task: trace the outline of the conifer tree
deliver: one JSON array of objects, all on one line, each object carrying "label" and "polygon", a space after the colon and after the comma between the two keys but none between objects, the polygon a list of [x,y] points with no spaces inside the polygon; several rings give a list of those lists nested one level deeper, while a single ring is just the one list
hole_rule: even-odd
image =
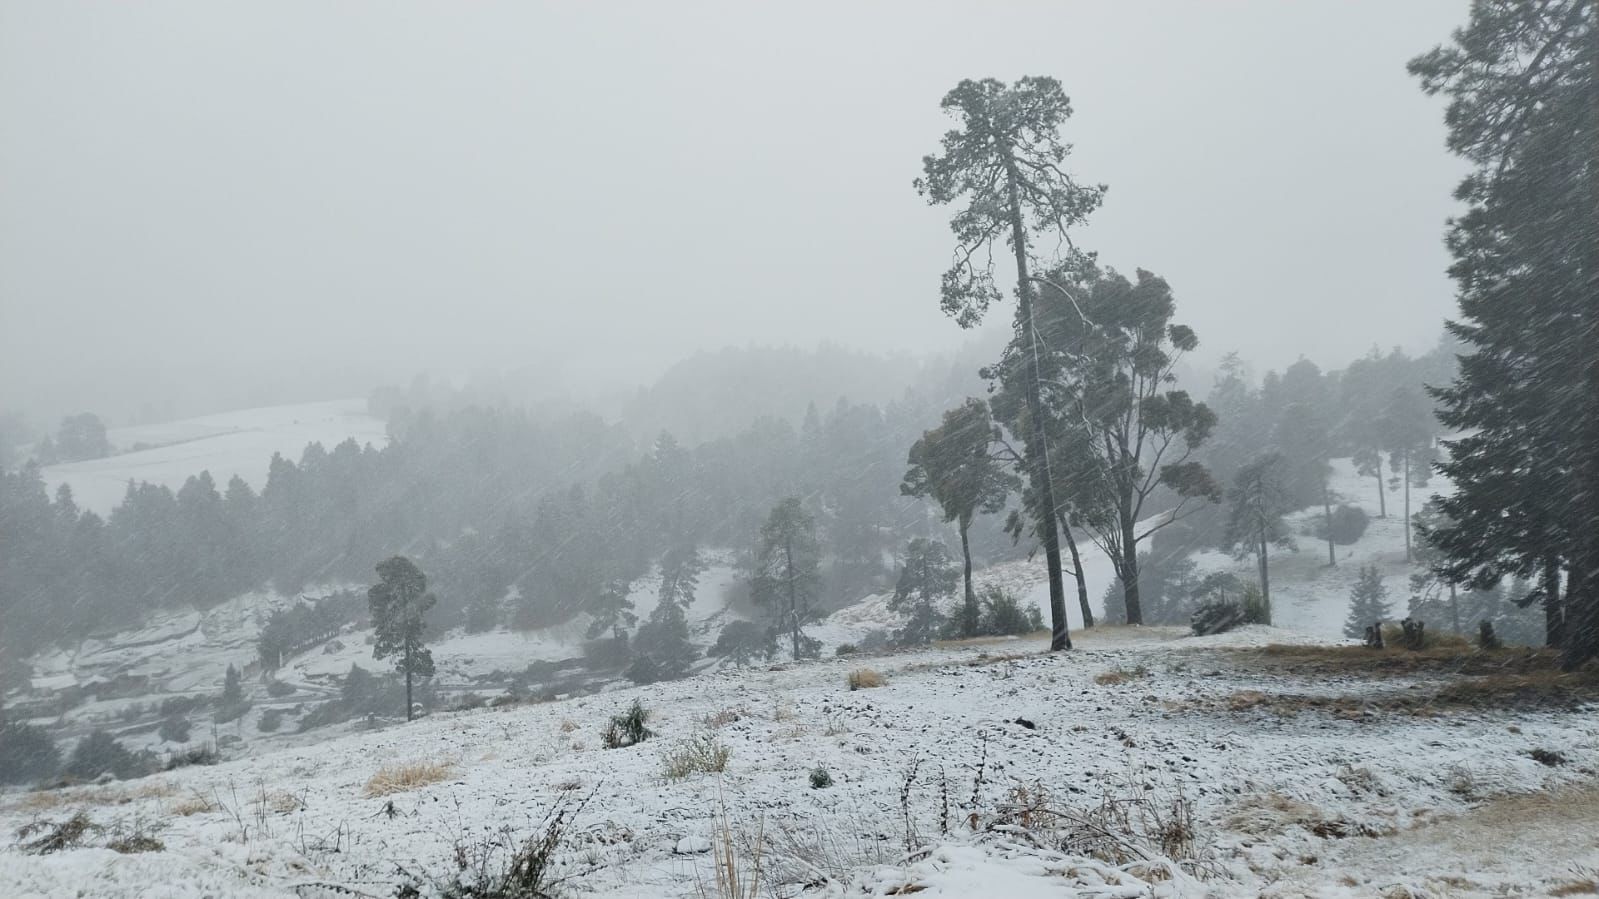
[{"label": "conifer tree", "polygon": [[1272,624],[1268,548],[1273,545],[1289,549],[1296,547],[1291,533],[1282,517],[1293,509],[1293,501],[1285,482],[1286,464],[1281,453],[1270,452],[1240,469],[1228,494],[1231,507],[1224,542],[1240,556],[1255,553],[1257,560],[1261,598],[1265,612],[1265,624]]},{"label": "conifer tree", "polygon": [[396,669],[405,678],[407,722],[413,719],[413,677],[432,677],[435,670],[430,650],[423,643],[426,612],[436,603],[433,595],[427,592],[427,580],[421,570],[405,556],[395,556],[376,565],[379,581],[367,591],[370,613],[375,633],[374,658],[396,657]]},{"label": "conifer tree", "polygon": [[789,637],[793,659],[812,658],[819,654],[820,643],[804,634],[803,626],[815,618],[815,606],[820,585],[819,554],[814,518],[804,510],[798,497],[790,497],[781,501],[773,509],[761,529],[751,578],[751,599],[764,608],[772,620],[775,632]]},{"label": "conifer tree", "polygon": [[[891,609],[908,615],[908,620],[895,639],[900,645],[927,645],[938,634],[943,616],[940,606],[954,591],[958,576],[945,547],[941,542],[914,537],[906,549],[904,565],[889,604]],[[980,626],[980,621],[969,629],[974,635]]]},{"label": "conifer tree", "polygon": [[1449,457],[1440,467],[1456,485],[1454,494],[1438,499],[1448,521],[1427,535],[1446,557],[1437,567],[1447,580],[1486,589],[1506,576],[1564,569],[1569,575],[1563,599],[1548,590],[1546,616],[1563,634],[1563,664],[1574,669],[1599,655],[1599,166],[1599,4],[1591,0],[1549,0],[1537,3],[1487,0],[1472,5],[1470,21],[1452,39],[1409,64],[1426,92],[1448,96],[1449,147],[1473,166],[1455,193],[1468,211],[1451,223],[1448,237],[1461,314],[1448,328],[1466,346],[1455,382],[1436,391],[1443,423],[1465,436],[1448,441]]},{"label": "conifer tree", "polygon": [[[923,157],[924,173],[915,186],[934,205],[967,202],[950,221],[958,245],[942,283],[942,308],[963,327],[973,327],[1003,295],[996,283],[992,249],[1007,242],[1014,260],[1017,303],[1016,331],[1024,347],[1036,346],[1034,248],[1069,243],[1068,230],[1083,223],[1102,201],[1105,187],[1081,185],[1061,168],[1070,150],[1058,131],[1073,110],[1058,81],[1045,77],[1026,77],[1009,86],[995,79],[964,80],[945,96],[940,106],[960,119],[960,126],[944,134],[941,154]],[[1022,381],[1030,426],[1023,432],[1030,483],[1037,496],[1037,527],[1044,545],[1052,622],[1051,651],[1069,649],[1057,507],[1048,459],[1041,371],[1037,354],[1023,356]],[[1067,261],[1056,260],[1046,268],[1085,264],[1087,257],[1072,250]]]},{"label": "conifer tree", "polygon": [[1350,611],[1344,627],[1344,636],[1359,640],[1364,636],[1368,627],[1381,624],[1389,615],[1388,594],[1376,566],[1362,566],[1358,580],[1351,592]]}]

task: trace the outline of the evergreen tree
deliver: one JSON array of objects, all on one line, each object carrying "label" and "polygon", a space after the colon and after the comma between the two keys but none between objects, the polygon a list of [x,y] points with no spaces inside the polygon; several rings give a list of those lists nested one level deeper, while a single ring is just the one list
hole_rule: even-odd
[{"label": "evergreen tree", "polygon": [[1563,664],[1573,668],[1599,656],[1599,170],[1599,23],[1599,5],[1589,0],[1553,0],[1537,3],[1485,0],[1472,6],[1470,20],[1449,45],[1436,48],[1409,64],[1428,93],[1448,95],[1449,147],[1473,165],[1455,194],[1469,209],[1451,224],[1448,239],[1461,316],[1448,327],[1465,346],[1456,380],[1436,392],[1444,425],[1467,435],[1447,442],[1449,457],[1440,467],[1455,484],[1455,493],[1438,501],[1450,521],[1427,535],[1446,557],[1437,567],[1447,579],[1484,588],[1508,576],[1563,569],[1569,574],[1563,601],[1550,589],[1544,598],[1549,631],[1563,634]]},{"label": "evergreen tree", "polygon": [[695,545],[687,544],[675,547],[664,556],[661,564],[662,578],[657,604],[633,641],[635,658],[627,673],[628,678],[639,684],[686,677],[699,654],[690,637],[686,612],[693,605],[699,577],[706,566]]},{"label": "evergreen tree", "polygon": [[402,556],[395,556],[376,565],[379,582],[367,591],[372,623],[375,631],[374,659],[396,656],[396,669],[405,679],[407,722],[413,719],[413,677],[432,677],[435,670],[430,650],[423,643],[426,614],[436,600],[427,590],[426,577],[414,563]]},{"label": "evergreen tree", "polygon": [[[1016,481],[998,465],[991,454],[994,426],[986,403],[970,398],[958,408],[945,412],[941,426],[925,432],[909,450],[906,473],[899,489],[907,496],[930,497],[940,506],[945,522],[954,522],[960,535],[963,564],[962,579],[964,596],[959,631],[965,637],[976,636],[982,614],[972,580],[972,561],[969,532],[977,512],[993,513],[1001,510]],[[1091,626],[1093,620],[1089,616],[1084,623]]]},{"label": "evergreen tree", "polygon": [[[1016,333],[1024,346],[1036,346],[1034,246],[1070,245],[1067,230],[1082,224],[1101,203],[1105,187],[1080,185],[1060,168],[1070,149],[1061,139],[1059,129],[1073,111],[1058,81],[1044,77],[1027,77],[1008,87],[995,79],[965,80],[943,98],[942,108],[960,119],[960,126],[944,134],[941,154],[924,157],[924,175],[915,186],[933,205],[967,202],[950,222],[958,244],[954,263],[942,279],[942,308],[963,327],[974,327],[1003,293],[996,284],[992,249],[1007,241],[1014,256],[1017,294]],[[1069,649],[1056,500],[1047,456],[1042,373],[1036,352],[1022,357],[1020,374],[1030,426],[1023,432],[1030,483],[1037,496],[1037,525],[1045,551],[1052,623],[1051,651]],[[1074,252],[1066,268],[1088,262]]]},{"label": "evergreen tree", "polygon": [[730,622],[724,626],[715,643],[708,652],[710,656],[724,658],[738,666],[747,666],[757,658],[770,659],[777,651],[776,637],[777,633],[776,627],[767,627],[752,622],[739,620]]},{"label": "evergreen tree", "polygon": [[1368,627],[1381,624],[1390,615],[1386,590],[1376,566],[1362,566],[1358,581],[1352,589],[1349,615],[1344,626],[1344,636],[1359,640],[1364,636]]},{"label": "evergreen tree", "polygon": [[816,539],[814,518],[802,508],[799,498],[791,497],[781,501],[772,511],[761,529],[751,584],[751,599],[766,609],[778,633],[789,635],[793,659],[812,658],[819,653],[819,642],[804,635],[803,626],[816,617],[815,603],[819,586],[819,547]]},{"label": "evergreen tree", "polygon": [[1286,483],[1287,465],[1281,453],[1270,452],[1239,470],[1229,491],[1230,513],[1224,542],[1241,558],[1250,553],[1256,554],[1261,598],[1265,612],[1265,624],[1272,624],[1268,548],[1273,545],[1286,549],[1296,548],[1292,533],[1282,518],[1294,509],[1294,501]]},{"label": "evergreen tree", "polygon": [[[905,563],[888,606],[894,611],[908,615],[908,621],[896,636],[896,642],[902,645],[920,646],[930,643],[939,632],[943,617],[940,605],[954,593],[958,575],[943,544],[937,541],[916,538],[910,541],[905,554]],[[980,625],[980,620],[969,629],[974,634]]]},{"label": "evergreen tree", "polygon": [[98,416],[86,412],[64,418],[57,435],[54,447],[61,460],[68,462],[104,458],[110,454],[112,449],[107,437],[105,425]]}]

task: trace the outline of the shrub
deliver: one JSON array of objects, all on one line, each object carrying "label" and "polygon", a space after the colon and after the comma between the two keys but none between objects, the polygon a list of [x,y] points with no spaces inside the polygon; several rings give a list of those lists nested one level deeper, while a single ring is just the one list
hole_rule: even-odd
[{"label": "shrub", "polygon": [[983,608],[983,625],[981,630],[984,635],[1023,635],[1041,630],[1043,623],[1040,610],[1034,605],[1024,609],[1019,598],[997,586],[989,585],[980,598]]},{"label": "shrub", "polygon": [[640,743],[655,735],[646,725],[651,713],[644,708],[639,700],[635,700],[626,712],[611,717],[602,735],[602,742],[606,748],[622,748]]},{"label": "shrub", "polygon": [[513,841],[508,828],[469,844],[457,842],[454,853],[457,869],[450,882],[428,884],[415,882],[402,887],[399,895],[419,896],[427,886],[444,899],[535,899],[554,895],[564,877],[560,875],[558,852],[565,841],[567,832],[593,794],[576,801],[569,801],[570,794],[563,795],[547,812],[540,831],[518,844]]},{"label": "shrub", "polygon": [[881,687],[887,685],[887,679],[879,672],[870,668],[859,668],[850,671],[847,676],[847,685],[851,691]]},{"label": "shrub", "polygon": [[296,691],[294,686],[285,682],[274,679],[268,683],[266,690],[269,696],[276,698],[281,698],[292,694]]},{"label": "shrub", "polygon": [[809,784],[812,789],[823,789],[832,786],[834,782],[829,772],[825,767],[819,765],[813,768],[809,774]]},{"label": "shrub", "polygon": [[771,629],[750,621],[732,621],[723,628],[713,646],[707,652],[707,656],[722,657],[736,665],[743,666],[748,665],[756,658],[769,659],[777,653],[776,633]]},{"label": "shrub", "polygon": [[265,733],[274,733],[280,728],[284,711],[279,708],[270,708],[262,711],[257,724],[258,730]]},{"label": "shrub", "polygon": [[89,781],[108,773],[119,779],[125,779],[142,776],[151,770],[150,760],[147,756],[131,752],[104,730],[96,730],[79,741],[64,768],[64,773],[81,780]]},{"label": "shrub", "polygon": [[220,754],[215,746],[210,744],[203,744],[173,754],[164,766],[164,770],[171,771],[179,768],[197,765],[202,765],[206,766],[218,764],[221,759]]},{"label": "shrub", "polygon": [[854,643],[846,643],[838,646],[835,650],[835,656],[841,657],[854,654],[860,651]]},{"label": "shrub", "polygon": [[1195,610],[1191,619],[1191,627],[1194,635],[1200,636],[1223,633],[1244,625],[1266,623],[1268,617],[1266,604],[1257,586],[1245,585],[1240,599],[1212,599],[1202,604]]},{"label": "shrub", "polygon": [[1346,546],[1357,542],[1363,535],[1368,526],[1369,520],[1366,512],[1360,507],[1342,504],[1333,510],[1330,524],[1324,519],[1318,519],[1317,537],[1324,540],[1330,536],[1333,543]]},{"label": "shrub", "polygon": [[187,743],[191,733],[191,721],[186,717],[175,715],[163,719],[157,734],[164,742],[179,743]]},{"label": "shrub", "polygon": [[697,773],[720,773],[725,771],[732,750],[710,735],[701,734],[662,753],[663,775],[669,780],[680,780]]},{"label": "shrub", "polygon": [[0,726],[0,783],[15,784],[35,782],[51,777],[57,770],[60,760],[59,751],[45,729],[19,722]]}]

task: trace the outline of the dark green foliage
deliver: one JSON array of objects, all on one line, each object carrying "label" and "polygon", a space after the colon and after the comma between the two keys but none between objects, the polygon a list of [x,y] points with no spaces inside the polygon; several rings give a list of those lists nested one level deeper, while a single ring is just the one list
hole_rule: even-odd
[{"label": "dark green foliage", "polygon": [[367,621],[368,603],[355,591],[342,591],[308,602],[302,601],[289,608],[274,611],[262,629],[258,639],[258,655],[265,669],[276,669],[282,661],[314,645],[335,637],[345,625],[361,626]]},{"label": "dark green foliage", "polygon": [[1190,622],[1193,633],[1198,636],[1223,633],[1245,625],[1269,623],[1266,605],[1258,588],[1254,584],[1241,585],[1228,574],[1208,576],[1194,595],[1205,598],[1194,609]]},{"label": "dark green foliage", "polygon": [[808,779],[811,789],[824,789],[833,785],[834,781],[829,772],[825,767],[819,765],[809,772]]},{"label": "dark green foliage", "polygon": [[54,449],[60,461],[68,462],[103,458],[111,454],[112,448],[107,438],[106,427],[98,416],[86,412],[64,418],[55,440]]},{"label": "dark green foliage", "polygon": [[436,600],[427,590],[426,576],[406,557],[396,556],[376,565],[379,582],[368,590],[368,598],[375,635],[374,658],[394,657],[397,671],[403,676],[406,687],[406,717],[409,722],[413,715],[412,689],[414,677],[430,678],[435,670],[430,650],[422,642],[426,624],[425,616]]},{"label": "dark green foliage", "polygon": [[221,760],[220,754],[214,745],[207,743],[202,744],[177,751],[170,756],[163,768],[166,772],[180,768],[198,765],[205,766],[218,764]]},{"label": "dark green foliage", "polygon": [[804,510],[798,498],[791,496],[774,507],[761,529],[755,556],[752,563],[751,600],[765,609],[773,628],[789,637],[791,653],[794,659],[813,658],[819,654],[819,643],[804,634],[803,627],[817,617],[816,601],[820,584],[819,563],[820,548],[817,541],[814,518]]},{"label": "dark green foliage", "polygon": [[[954,594],[960,576],[949,557],[946,549],[941,542],[915,538],[908,545],[905,556],[905,563],[889,605],[892,610],[908,616],[906,624],[896,633],[895,642],[907,646],[927,645],[939,634],[945,617],[940,607]],[[978,622],[969,628],[962,625],[958,629],[962,635],[973,635],[980,625],[980,617]]]},{"label": "dark green foliage", "polygon": [[217,704],[214,720],[221,724],[239,719],[249,708],[250,704],[243,694],[241,673],[236,667],[230,664],[226,670],[223,690]]},{"label": "dark green foliage", "polygon": [[983,604],[983,620],[981,634],[994,636],[1025,635],[1042,630],[1044,626],[1041,611],[1035,606],[1029,605],[1025,608],[1017,597],[992,584],[983,591],[980,598]]},{"label": "dark green foliage", "polygon": [[280,698],[291,695],[295,692],[295,687],[287,682],[276,680],[270,680],[267,685],[266,690],[269,696],[273,698]]},{"label": "dark green foliage", "polygon": [[[390,715],[408,701],[403,679],[393,676],[379,677],[353,664],[341,686],[339,698],[316,705],[299,720],[298,727],[300,732],[349,720],[356,717]],[[435,698],[432,684],[427,684],[413,697],[425,707],[432,707]]]},{"label": "dark green foliage", "polygon": [[134,754],[104,730],[95,730],[78,742],[62,770],[68,776],[83,781],[91,781],[107,773],[118,779],[125,779],[142,776],[154,769],[151,760],[144,754]]},{"label": "dark green foliage", "polygon": [[275,732],[280,728],[284,712],[281,708],[270,708],[262,711],[257,724],[257,729],[262,732],[267,733]]},{"label": "dark green foliage", "polygon": [[1322,539],[1330,539],[1337,545],[1352,545],[1362,537],[1368,526],[1369,518],[1361,507],[1344,504],[1340,504],[1333,509],[1329,528],[1328,524],[1319,520],[1317,524],[1318,529],[1317,536]]},{"label": "dark green foliage", "polygon": [[687,675],[699,654],[690,639],[686,611],[694,603],[699,574],[704,570],[704,564],[696,548],[689,544],[669,551],[662,561],[662,581],[657,605],[633,641],[634,661],[625,675],[637,684],[682,678]]},{"label": "dark green foliage", "polygon": [[605,729],[602,733],[602,743],[607,748],[620,748],[635,745],[650,738],[655,734],[646,726],[651,714],[638,699],[634,701],[627,710],[610,718]]},{"label": "dark green foliage", "polygon": [[1409,63],[1427,93],[1448,96],[1449,147],[1472,164],[1455,193],[1467,211],[1451,220],[1447,238],[1461,316],[1448,327],[1465,346],[1456,380],[1436,392],[1441,422],[1458,434],[1439,468],[1454,483],[1454,493],[1437,499],[1444,519],[1425,536],[1444,556],[1432,565],[1446,583],[1486,588],[1510,577],[1567,573],[1564,592],[1540,588],[1547,640],[1562,644],[1564,665],[1573,669],[1599,656],[1599,326],[1599,172],[1593,161],[1599,158],[1599,7],[1587,0],[1522,3],[1500,1],[1473,3],[1469,22],[1450,41]]},{"label": "dark green foliage", "polygon": [[771,628],[753,622],[739,620],[730,622],[724,626],[715,643],[708,651],[708,656],[724,658],[736,665],[747,666],[757,659],[769,660],[777,651],[776,634]]},{"label": "dark green foliage", "polygon": [[22,784],[42,781],[54,775],[60,762],[60,754],[54,742],[44,729],[18,721],[6,721],[0,713],[0,784]]},{"label": "dark green foliage", "polygon": [[1255,554],[1259,575],[1258,585],[1267,624],[1271,621],[1269,566],[1269,546],[1296,550],[1292,534],[1282,517],[1295,509],[1295,501],[1286,482],[1289,466],[1287,460],[1274,450],[1245,465],[1238,471],[1228,495],[1230,510],[1224,541],[1233,551],[1236,559]]},{"label": "dark green foliage", "polygon": [[1387,599],[1388,594],[1378,570],[1373,566],[1362,566],[1358,581],[1352,589],[1349,615],[1344,626],[1345,637],[1359,639],[1364,638],[1368,628],[1389,618],[1390,614]]},{"label": "dark green foliage", "polygon": [[1223,633],[1249,623],[1247,614],[1241,602],[1234,600],[1215,599],[1203,603],[1195,609],[1191,619],[1191,627],[1194,634],[1198,636]]},{"label": "dark green foliage", "polygon": [[990,452],[998,427],[990,416],[988,406],[980,400],[968,399],[962,406],[944,413],[940,427],[925,432],[909,449],[907,468],[900,490],[907,496],[930,497],[939,505],[945,521],[955,523],[960,534],[963,563],[963,602],[957,619],[959,636],[974,636],[980,625],[981,611],[973,585],[969,532],[977,512],[992,513],[1002,510],[1008,495],[1019,486],[1015,477],[1004,470]]},{"label": "dark green foliage", "polygon": [[191,723],[189,718],[180,716],[173,716],[164,718],[158,731],[158,735],[164,742],[185,743],[189,741],[191,730]]}]

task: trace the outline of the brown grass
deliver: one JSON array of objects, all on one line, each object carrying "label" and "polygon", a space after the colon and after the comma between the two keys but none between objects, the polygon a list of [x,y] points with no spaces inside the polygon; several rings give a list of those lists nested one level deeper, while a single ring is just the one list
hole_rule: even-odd
[{"label": "brown grass", "polygon": [[1558,650],[1522,648],[1485,651],[1463,642],[1446,642],[1417,651],[1391,645],[1379,651],[1359,646],[1291,645],[1274,644],[1259,648],[1225,650],[1233,661],[1299,673],[1349,673],[1374,676],[1432,673],[1482,676],[1559,670]]},{"label": "brown grass", "polygon": [[887,685],[888,681],[886,677],[874,669],[868,668],[859,668],[850,671],[847,676],[847,687],[852,691],[864,689],[879,688]]},{"label": "brown grass", "polygon": [[1119,667],[1102,672],[1094,677],[1094,683],[1103,686],[1117,686],[1149,677],[1149,671],[1146,666],[1140,665],[1134,668]]},{"label": "brown grass", "polygon": [[414,762],[407,764],[383,767],[368,780],[364,792],[367,797],[377,797],[416,789],[448,779],[454,773],[454,764],[450,762]]},{"label": "brown grass", "polygon": [[170,781],[154,781],[132,785],[110,785],[90,787],[74,787],[35,791],[22,796],[13,807],[24,811],[35,812],[45,811],[68,805],[94,806],[123,805],[139,800],[164,798],[175,794],[176,788]]},{"label": "brown grass", "polygon": [[748,716],[748,712],[742,709],[729,709],[720,710],[705,717],[702,722],[709,728],[719,728],[738,721]]},{"label": "brown grass", "polygon": [[219,806],[210,798],[197,791],[187,798],[178,801],[172,808],[173,813],[183,817],[187,817],[192,815],[209,813],[217,810]]},{"label": "brown grass", "polygon": [[1565,897],[1583,895],[1599,894],[1599,879],[1589,878],[1578,880],[1566,881],[1554,886],[1549,889],[1549,895],[1553,897]]}]

